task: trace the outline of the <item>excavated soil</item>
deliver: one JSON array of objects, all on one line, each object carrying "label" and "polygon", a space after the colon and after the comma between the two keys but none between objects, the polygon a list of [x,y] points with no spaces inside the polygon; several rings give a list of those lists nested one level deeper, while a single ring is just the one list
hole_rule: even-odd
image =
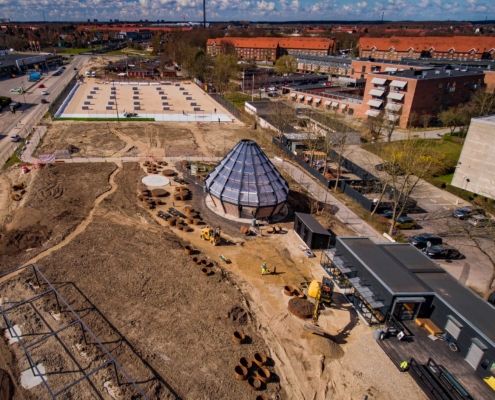
[{"label": "excavated soil", "polygon": [[46,165],[38,174],[31,185],[27,187],[24,204],[14,212],[10,222],[1,228],[0,235],[0,272],[13,268],[35,256],[35,255],[59,242],[82,221],[91,209],[96,198],[109,189],[108,179],[110,175],[116,168],[115,164],[101,163],[88,164]]},{"label": "excavated soil", "polygon": [[[256,394],[246,381],[235,380],[234,369],[241,357],[252,358],[256,352],[269,352],[259,333],[248,302],[227,273],[217,267],[213,268],[214,274],[208,276],[185,254],[183,241],[168,230],[155,224],[137,202],[139,178],[144,172],[135,164],[125,164],[116,177],[117,190],[101,203],[89,226],[61,249],[42,259],[38,264],[51,280],[61,283],[71,282],[88,297],[91,301],[132,345],[135,349],[180,396],[186,399],[254,399]],[[237,330],[249,336],[249,344],[238,344],[233,339],[233,333]],[[55,353],[44,353],[45,364],[56,367],[59,355]],[[269,383],[266,393],[271,399],[280,392],[275,374],[275,383]],[[128,358],[126,368],[134,370],[133,359]],[[98,320],[92,322],[95,330],[103,330]],[[152,398],[165,398],[160,394]],[[104,381],[100,380],[96,384],[101,386]]]},{"label": "excavated soil", "polygon": [[57,151],[71,150],[76,157],[146,156],[150,154],[158,156],[176,157],[193,156],[222,156],[240,139],[248,136],[245,128],[239,124],[198,123],[150,122],[122,122],[116,123],[100,122],[56,121],[51,123],[41,143],[35,152],[35,156],[42,154],[51,154]]},{"label": "excavated soil", "polygon": [[40,144],[36,150],[35,155],[46,154],[50,154],[56,151],[72,149],[74,155],[82,157],[87,156],[111,156],[119,149],[124,148],[126,143],[113,133],[113,125],[106,123],[95,124],[87,123],[53,122],[49,127],[48,131]]}]

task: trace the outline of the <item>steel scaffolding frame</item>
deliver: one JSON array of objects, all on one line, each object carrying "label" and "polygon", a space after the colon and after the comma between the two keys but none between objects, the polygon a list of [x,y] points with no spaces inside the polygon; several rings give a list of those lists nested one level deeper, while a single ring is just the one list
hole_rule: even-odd
[{"label": "steel scaffolding frame", "polygon": [[[103,400],[103,396],[90,378],[99,371],[107,367],[112,366],[119,386],[129,384],[142,399],[149,399],[136,381],[130,377],[118,360],[114,358],[108,348],[102,343],[98,337],[82,319],[57,289],[39,269],[35,264],[29,264],[0,275],[0,281],[8,280],[11,274],[15,277],[24,270],[31,269],[39,287],[45,286],[49,288],[41,293],[21,301],[6,303],[11,305],[6,308],[4,304],[0,304],[0,313],[11,338],[16,339],[20,345],[34,376],[40,378],[51,399],[56,399],[72,387],[86,380],[98,398]],[[30,351],[34,347],[41,344],[51,338],[55,338],[68,356],[77,367],[77,371],[71,371],[83,375],[72,381],[56,391],[49,385],[44,375],[40,371]],[[80,365],[74,354],[60,336],[65,330],[78,325],[86,345],[96,345],[106,358],[103,364],[87,371]],[[25,342],[22,333],[19,335],[14,328],[14,325],[8,316],[9,313],[25,305],[29,306],[41,320],[44,326],[48,329],[49,333],[40,333],[41,337],[29,343]],[[55,331],[33,303],[37,300],[53,294],[59,313],[63,308],[71,314],[73,319]],[[150,365],[140,358],[144,365],[149,369],[156,381],[165,387],[175,399],[180,399],[179,395],[159,376]],[[117,333],[121,340],[125,340],[118,332]],[[92,342],[88,343],[87,334]]]}]

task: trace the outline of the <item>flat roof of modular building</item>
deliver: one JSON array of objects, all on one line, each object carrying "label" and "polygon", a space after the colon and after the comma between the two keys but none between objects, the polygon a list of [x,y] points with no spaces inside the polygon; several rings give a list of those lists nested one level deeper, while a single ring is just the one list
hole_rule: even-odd
[{"label": "flat roof of modular building", "polygon": [[375,75],[384,76],[388,79],[402,78],[422,80],[433,79],[455,78],[469,76],[484,76],[483,68],[426,68],[421,70],[404,70],[391,73],[392,72],[377,72],[372,74]]},{"label": "flat roof of modular building", "polygon": [[370,272],[394,295],[407,295],[428,294],[433,295],[459,316],[466,323],[483,337],[495,348],[495,307],[484,300],[475,293],[460,283],[432,260],[425,256],[422,252],[411,245],[407,244],[388,243],[376,244],[368,238],[356,237],[338,237],[337,241],[341,242],[360,262]]},{"label": "flat roof of modular building", "polygon": [[482,123],[486,124],[495,125],[495,114],[494,114],[492,115],[491,115],[483,117],[472,118],[472,122],[474,121],[478,123]]},{"label": "flat roof of modular building", "polygon": [[295,217],[299,219],[311,232],[322,235],[329,236],[331,235],[329,231],[324,228],[311,214],[296,212]]},{"label": "flat roof of modular building", "polygon": [[401,260],[392,254],[386,245],[382,245],[372,242],[369,238],[353,237],[341,237],[336,239],[341,242],[380,283],[394,295],[405,294],[433,294],[430,288],[415,276],[405,265],[406,260]]},{"label": "flat roof of modular building", "polygon": [[495,307],[490,304],[466,287],[458,282],[454,277],[442,270],[440,273],[417,273],[416,276],[430,287],[435,292],[435,296],[445,303],[454,311],[462,317],[464,321],[468,322],[472,328],[483,336],[495,347]]}]

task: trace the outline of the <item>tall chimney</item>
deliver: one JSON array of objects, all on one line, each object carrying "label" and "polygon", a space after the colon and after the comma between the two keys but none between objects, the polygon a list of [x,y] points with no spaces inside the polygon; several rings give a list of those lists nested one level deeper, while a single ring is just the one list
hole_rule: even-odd
[{"label": "tall chimney", "polygon": [[206,0],[203,0],[203,27],[206,28]]}]

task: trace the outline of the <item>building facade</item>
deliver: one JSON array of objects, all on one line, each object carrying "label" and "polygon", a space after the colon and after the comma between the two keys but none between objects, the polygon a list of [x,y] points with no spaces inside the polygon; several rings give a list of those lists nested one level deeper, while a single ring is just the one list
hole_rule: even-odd
[{"label": "building facade", "polygon": [[359,54],[360,58],[369,58],[398,61],[404,58],[415,59],[423,58],[461,60],[470,60],[495,59],[495,36],[427,36],[419,37],[398,36],[394,37],[361,37],[359,40]]},{"label": "building facade", "polygon": [[224,52],[231,46],[234,50],[238,58],[242,60],[273,62],[279,57],[286,54],[294,55],[295,56],[304,54],[309,55],[318,55],[322,56],[330,54],[334,48],[334,41],[328,38],[308,37],[224,37],[222,38],[212,38],[207,40],[207,53],[211,56],[216,56]]},{"label": "building facade", "polygon": [[297,71],[303,73],[315,73],[326,74],[332,76],[348,76],[352,75],[352,69],[351,60],[349,59],[339,57],[323,56],[299,55],[297,58]]},{"label": "building facade", "polygon": [[442,110],[468,101],[473,93],[484,86],[484,75],[482,70],[438,69],[426,69],[422,70],[411,70],[394,72],[372,73],[368,75],[364,93],[363,103],[364,107],[362,111],[366,117],[371,118],[383,117],[395,123],[401,128],[420,125],[427,118],[433,118]]},{"label": "building facade", "polygon": [[495,200],[495,115],[486,117],[478,118],[473,118],[470,125],[452,182],[452,185]]}]

